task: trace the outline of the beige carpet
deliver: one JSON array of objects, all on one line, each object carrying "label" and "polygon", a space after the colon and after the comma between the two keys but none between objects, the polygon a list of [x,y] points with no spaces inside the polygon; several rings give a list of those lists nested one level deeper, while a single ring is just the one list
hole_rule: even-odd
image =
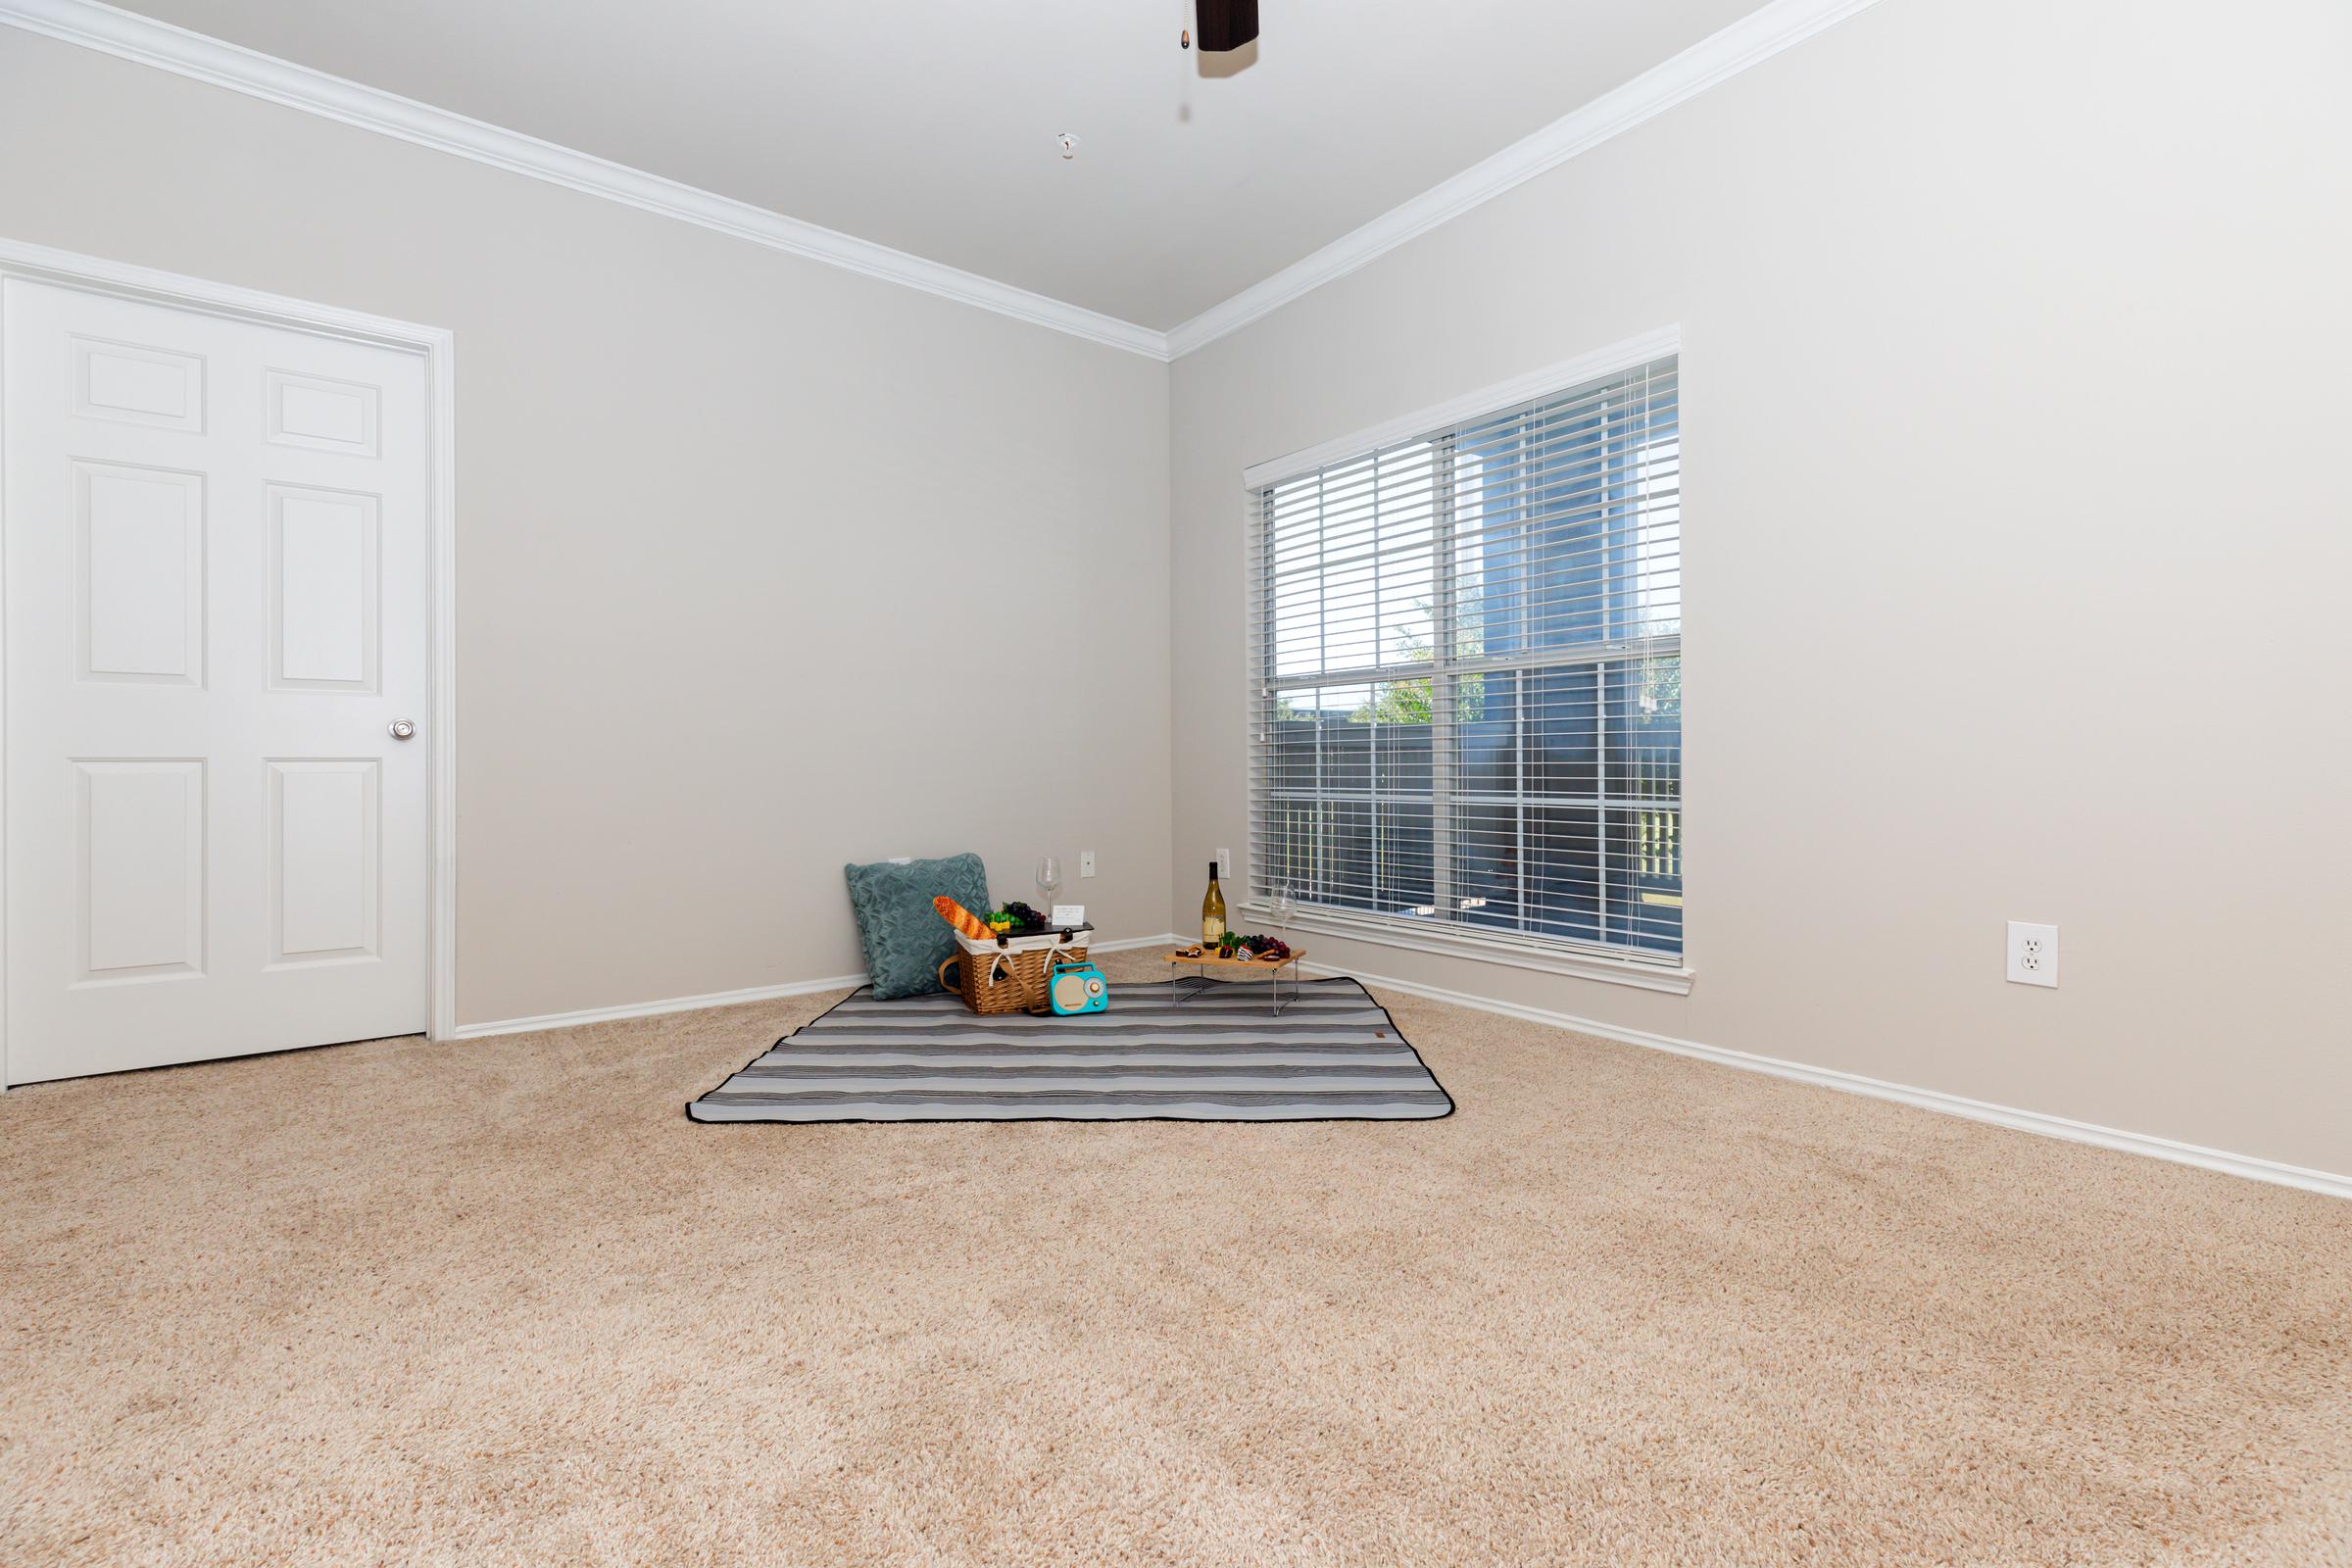
[{"label": "beige carpet", "polygon": [[9,1563],[1517,1564],[2337,1564],[2352,1562],[2352,1204],[2048,1142],[1395,996],[1393,1011],[1461,1107],[1449,1120],[1402,1124],[698,1127],[679,1108],[830,997],[444,1048],[400,1041],[31,1089],[0,1099],[0,1559]]}]

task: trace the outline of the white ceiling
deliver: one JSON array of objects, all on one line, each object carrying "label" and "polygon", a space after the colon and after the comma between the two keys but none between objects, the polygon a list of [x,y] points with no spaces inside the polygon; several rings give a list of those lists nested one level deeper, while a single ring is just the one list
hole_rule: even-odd
[{"label": "white ceiling", "polygon": [[[757,0],[116,0],[133,12],[1157,329],[1180,323],[1759,8],[1761,0],[1264,0],[1256,54],[1207,58],[1177,47],[1188,0],[905,0],[860,4]],[[1077,159],[1064,162],[1053,138],[1065,129],[1082,138]]]}]

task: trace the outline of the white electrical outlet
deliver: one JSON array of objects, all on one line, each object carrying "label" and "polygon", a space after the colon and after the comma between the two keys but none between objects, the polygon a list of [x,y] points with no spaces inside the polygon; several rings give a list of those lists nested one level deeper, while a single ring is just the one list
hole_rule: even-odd
[{"label": "white electrical outlet", "polygon": [[1079,874],[1081,878],[1093,878],[1097,873],[1096,852],[1089,850],[1081,850],[1079,858]]},{"label": "white electrical outlet", "polygon": [[2059,931],[2057,926],[2014,921],[2008,922],[2007,968],[2006,978],[2013,983],[2053,988],[2059,985]]},{"label": "white electrical outlet", "polygon": [[1218,867],[1220,881],[1230,881],[1233,874],[1233,865],[1231,852],[1226,848],[1220,848],[1216,851],[1215,858]]}]

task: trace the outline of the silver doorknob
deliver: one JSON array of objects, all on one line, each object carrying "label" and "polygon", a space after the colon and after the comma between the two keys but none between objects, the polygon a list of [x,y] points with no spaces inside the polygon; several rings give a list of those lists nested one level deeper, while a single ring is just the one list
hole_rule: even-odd
[{"label": "silver doorknob", "polygon": [[411,739],[416,732],[416,725],[411,719],[401,718],[391,722],[387,729],[394,739],[404,741]]}]

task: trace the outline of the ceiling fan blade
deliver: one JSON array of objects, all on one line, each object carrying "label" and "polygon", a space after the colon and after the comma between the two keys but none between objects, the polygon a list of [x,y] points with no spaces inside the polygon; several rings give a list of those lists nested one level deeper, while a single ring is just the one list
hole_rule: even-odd
[{"label": "ceiling fan blade", "polygon": [[1204,52],[1224,52],[1239,48],[1256,39],[1259,33],[1257,0],[1196,0],[1200,49]]}]

